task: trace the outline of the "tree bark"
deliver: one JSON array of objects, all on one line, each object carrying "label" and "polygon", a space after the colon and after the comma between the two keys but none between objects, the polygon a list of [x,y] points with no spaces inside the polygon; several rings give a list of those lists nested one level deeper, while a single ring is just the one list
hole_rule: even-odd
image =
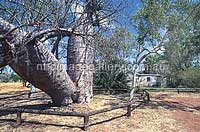
[{"label": "tree bark", "polygon": [[25,38],[24,34],[26,34],[18,29],[7,35],[7,38],[3,38],[2,35],[12,30],[12,29],[16,27],[0,18],[0,25],[1,45],[1,49],[5,50],[0,50],[2,54],[8,56],[1,56],[0,58],[2,63],[0,66],[7,64],[17,73],[24,79],[31,83],[36,87],[40,89],[46,93],[51,97],[54,104],[58,106],[68,104],[76,101],[77,97],[75,93],[76,89],[74,84],[66,72],[64,68],[50,51],[40,42],[36,40],[30,43],[25,45],[23,39]]},{"label": "tree bark", "polygon": [[92,43],[88,42],[86,45],[87,40],[83,38],[80,36],[72,35],[69,39],[68,43],[67,56],[67,60],[68,68],[67,70],[69,75],[74,83],[76,84],[78,93],[79,94],[79,98],[78,102],[87,103],[89,103],[93,95],[93,88],[92,90],[93,84],[93,59],[94,57],[93,52],[93,48],[90,44]]},{"label": "tree bark", "polygon": [[93,42],[93,38],[90,36],[93,35],[94,30],[93,21],[93,14],[96,9],[93,9],[95,4],[94,1],[87,1],[88,3],[86,7],[85,11],[83,11],[81,17],[80,17],[76,26],[74,29],[75,32],[79,32],[80,34],[84,34],[85,36],[76,35],[74,34],[69,37],[67,52],[67,61],[68,67],[67,71],[72,80],[76,85],[79,96],[78,102],[87,103],[89,103],[93,95],[93,63],[94,57],[93,46],[94,48]]}]

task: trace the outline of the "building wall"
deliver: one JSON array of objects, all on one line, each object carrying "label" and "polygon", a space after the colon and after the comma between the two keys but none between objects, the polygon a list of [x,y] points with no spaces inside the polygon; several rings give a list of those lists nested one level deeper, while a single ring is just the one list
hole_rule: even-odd
[{"label": "building wall", "polygon": [[161,77],[153,76],[137,76],[136,83],[137,83],[136,86],[152,87],[160,87],[161,83],[159,79]]},{"label": "building wall", "polygon": [[[163,83],[164,81],[161,75],[153,74],[137,74],[136,79],[136,86],[143,87],[161,87],[161,84],[163,87]],[[129,86],[133,86],[133,74],[129,73],[131,74],[128,74],[128,78],[129,82],[128,84]]]}]

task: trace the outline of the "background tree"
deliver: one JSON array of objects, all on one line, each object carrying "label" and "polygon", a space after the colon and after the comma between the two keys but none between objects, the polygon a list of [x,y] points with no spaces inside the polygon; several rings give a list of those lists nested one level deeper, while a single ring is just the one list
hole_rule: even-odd
[{"label": "background tree", "polygon": [[[173,87],[178,87],[179,85],[186,86],[186,85],[182,83],[182,79],[185,77],[180,77],[180,75],[185,75],[185,73],[191,73],[191,67],[194,67],[194,61],[198,61],[199,48],[198,47],[199,44],[193,42],[196,35],[196,33],[194,34],[198,28],[196,24],[199,20],[195,20],[196,13],[199,12],[199,4],[194,3],[190,3],[182,2],[174,5],[173,6],[176,10],[176,14],[171,15],[168,25],[168,32],[169,30],[168,36],[169,40],[165,46],[165,52],[164,54],[167,61],[169,65],[169,70],[168,74],[166,74],[168,82],[168,86]],[[199,39],[195,39],[196,42]],[[190,70],[188,72],[184,72],[188,70]],[[184,76],[187,77],[189,76]]]},{"label": "background tree", "polygon": [[96,39],[95,61],[95,69],[97,69],[95,72],[94,84],[100,88],[100,89],[104,89],[108,92],[115,93],[123,92],[127,92],[129,89],[127,77],[127,72],[126,67],[129,62],[132,55],[132,51],[134,46],[132,39],[132,35],[124,28],[115,28],[113,32],[108,35],[104,36],[98,36]]},{"label": "background tree", "polygon": [[135,68],[133,72],[134,77],[133,78],[133,87],[136,87],[136,75],[138,71],[138,69],[140,65],[149,55],[157,53],[163,50],[164,43],[167,38],[166,39],[165,25],[167,17],[166,11],[168,10],[169,6],[169,1],[159,1],[151,0],[143,1],[144,0],[141,1],[143,5],[133,17],[133,25],[136,31],[134,42],[135,42],[136,47],[135,47],[133,64],[135,65]]},{"label": "background tree", "polygon": [[[142,1],[143,6],[133,17],[134,22],[134,26],[137,32],[135,37],[138,48],[136,48],[136,52],[135,59],[136,68],[134,74],[137,72],[137,68],[140,63],[146,59],[149,55],[157,53],[160,54],[164,54],[166,60],[169,64],[170,69],[167,75],[169,80],[173,80],[171,84],[175,86],[179,85],[175,83],[181,82],[177,74],[181,71],[177,69],[183,70],[191,66],[194,61],[194,58],[197,58],[198,46],[199,44],[197,39],[194,40],[194,36],[198,36],[196,31],[197,31],[199,24],[199,19],[194,19],[198,17],[199,7],[200,6],[198,2],[174,1],[170,1],[166,0],[164,1],[149,0],[145,1]],[[197,42],[195,46],[194,41]],[[193,38],[193,42],[191,40]],[[135,85],[135,78],[134,83]]]}]

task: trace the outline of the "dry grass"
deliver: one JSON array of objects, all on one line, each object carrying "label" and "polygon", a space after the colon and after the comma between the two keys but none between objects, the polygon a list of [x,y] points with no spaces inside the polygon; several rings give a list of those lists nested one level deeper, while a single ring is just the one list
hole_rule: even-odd
[{"label": "dry grass", "polygon": [[0,83],[0,93],[7,93],[11,92],[24,91],[28,90],[28,88],[22,86],[22,83]]},{"label": "dry grass", "polygon": [[[189,132],[181,122],[175,118],[173,118],[173,114],[171,109],[159,104],[161,103],[163,98],[170,100],[172,98],[179,97],[183,96],[189,98],[191,94],[182,95],[178,95],[174,93],[155,93],[150,103],[142,107],[138,108],[132,112],[132,116],[129,118],[125,116],[119,117],[126,113],[126,109],[114,110],[114,111],[96,115],[90,118],[90,126],[87,132],[185,132]],[[22,117],[24,121],[22,125],[18,127],[13,127],[14,122],[8,121],[8,119],[15,119],[15,115],[10,114],[10,115],[1,116],[0,121],[0,131],[4,132],[8,132],[12,131],[21,132],[33,131],[40,132],[50,132],[54,131],[61,132],[83,132],[79,127],[83,125],[83,119],[74,117],[66,117],[41,115],[31,114],[23,114]],[[56,108],[51,108],[59,111],[71,111],[69,110],[78,111],[87,111],[100,109],[121,103],[125,102],[126,97],[118,98],[118,96],[104,95],[98,95],[94,97],[93,102],[87,105],[82,105],[74,104],[68,107]],[[30,105],[36,104],[47,103],[48,99],[42,100],[33,100],[27,99],[26,95],[20,97],[20,99],[14,98],[9,99],[11,100],[1,100],[0,106],[7,107],[23,105]],[[1,89],[0,93],[5,93],[0,95],[0,98],[4,96],[6,92],[14,94],[18,91],[22,92],[28,88],[21,88],[21,84],[0,84]],[[37,94],[37,98],[41,97],[47,97],[42,94]],[[199,95],[195,94],[195,98],[200,99]],[[200,114],[198,111],[194,111],[194,114]],[[117,119],[108,120],[112,118],[116,118]]]}]

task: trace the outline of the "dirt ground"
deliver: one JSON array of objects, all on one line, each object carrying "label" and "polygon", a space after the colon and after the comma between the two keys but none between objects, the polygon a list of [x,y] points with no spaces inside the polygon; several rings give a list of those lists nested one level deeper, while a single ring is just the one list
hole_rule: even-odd
[{"label": "dirt ground", "polygon": [[[122,116],[126,113],[126,109],[116,110],[109,112],[92,116],[90,119],[90,125],[87,131],[90,132],[200,132],[200,94],[188,93],[179,93],[181,94],[166,92],[159,92],[155,93],[150,93],[151,97],[151,101],[147,104],[145,104],[134,110],[131,117]],[[23,124],[17,127],[15,126],[15,122],[16,114],[11,114],[5,113],[0,112],[0,132],[45,132],[50,132],[54,131],[61,132],[82,132],[81,127],[83,124],[83,119],[75,117],[68,117],[49,115],[26,114],[22,113]],[[28,88],[23,88],[21,83],[0,83],[0,108],[19,107],[25,108],[47,110],[47,105],[50,100],[48,96],[41,91],[37,91],[36,96],[30,99],[28,97]],[[113,106],[118,104],[125,103],[127,99],[127,95],[96,95],[93,100],[92,103],[88,104],[80,105],[76,104],[65,107],[57,108],[52,106],[51,110],[60,111],[90,111],[104,108]]]}]

